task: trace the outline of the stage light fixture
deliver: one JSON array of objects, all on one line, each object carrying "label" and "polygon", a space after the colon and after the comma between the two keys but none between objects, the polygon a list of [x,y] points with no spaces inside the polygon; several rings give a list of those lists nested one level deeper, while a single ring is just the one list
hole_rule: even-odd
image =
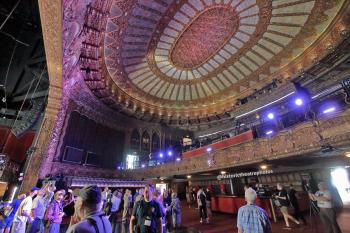
[{"label": "stage light fixture", "polygon": [[177,158],[176,159],[177,162],[181,161],[181,158],[179,157]]},{"label": "stage light fixture", "polygon": [[208,153],[212,151],[212,149],[213,148],[209,147],[207,148],[206,149],[206,150]]},{"label": "stage light fixture", "polygon": [[159,157],[162,158],[163,158],[163,153],[159,153]]},{"label": "stage light fixture", "polygon": [[268,131],[264,134],[269,135],[273,134],[273,130],[270,130]]},{"label": "stage light fixture", "polygon": [[274,114],[272,113],[268,113],[267,117],[269,117],[267,118],[271,120],[274,119]]},{"label": "stage light fixture", "polygon": [[324,110],[323,111],[324,115],[325,114],[331,113],[335,111],[335,107],[330,107]]},{"label": "stage light fixture", "polygon": [[168,151],[168,156],[171,157],[172,155],[172,151]]},{"label": "stage light fixture", "polygon": [[144,168],[145,168],[145,164],[142,164],[141,167]]},{"label": "stage light fixture", "polygon": [[187,179],[190,179],[191,177],[191,175],[187,175]]},{"label": "stage light fixture", "polygon": [[221,175],[225,175],[226,173],[226,171],[221,171],[221,173],[220,171]]},{"label": "stage light fixture", "polygon": [[267,165],[266,164],[262,164],[261,166],[260,164],[260,168],[263,170],[266,170],[267,169]]},{"label": "stage light fixture", "polygon": [[301,98],[297,98],[295,101],[295,105],[299,106],[303,105],[303,100]]}]

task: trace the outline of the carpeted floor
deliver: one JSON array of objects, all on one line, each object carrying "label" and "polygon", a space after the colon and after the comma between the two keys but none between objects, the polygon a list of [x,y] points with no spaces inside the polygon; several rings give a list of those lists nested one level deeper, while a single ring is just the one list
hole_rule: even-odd
[{"label": "carpeted floor", "polygon": [[[190,208],[189,209],[187,205],[183,205],[182,210],[182,228],[176,230],[174,233],[232,233],[237,232],[236,223],[236,217],[232,215],[226,214],[214,213],[209,224],[201,224],[199,221],[198,210],[194,208]],[[308,213],[305,213],[305,216],[308,222],[308,226],[301,226],[291,225],[293,229],[284,229],[284,223],[282,219],[276,223],[272,223],[272,233],[284,233],[288,232],[299,233],[323,233],[323,228],[322,224],[317,216],[312,217],[310,222],[310,217]],[[342,213],[338,215],[338,222],[343,233],[350,233],[350,208],[346,208]],[[115,233],[129,233],[128,223],[122,223],[120,222],[117,227]]]}]

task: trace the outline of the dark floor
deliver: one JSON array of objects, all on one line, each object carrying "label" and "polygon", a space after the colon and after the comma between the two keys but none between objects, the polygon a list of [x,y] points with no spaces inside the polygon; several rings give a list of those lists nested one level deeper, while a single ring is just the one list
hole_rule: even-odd
[{"label": "dark floor", "polygon": [[[214,213],[212,218],[210,224],[200,224],[197,209],[193,208],[189,208],[184,205],[182,209],[182,223],[183,227],[181,229],[177,229],[174,233],[230,233],[237,232],[236,223],[236,217],[232,215],[226,214]],[[284,225],[283,219],[276,223],[272,223],[272,232],[275,233],[293,232],[294,233],[323,233],[322,225],[317,216],[311,218],[312,220],[311,222],[309,214],[310,213],[306,213],[308,224],[307,226],[300,226],[300,227],[291,225],[292,229],[291,230],[283,229]],[[338,222],[343,233],[350,233],[350,208],[346,208],[342,213],[338,215]],[[114,233],[128,233],[128,223],[119,223]]]}]

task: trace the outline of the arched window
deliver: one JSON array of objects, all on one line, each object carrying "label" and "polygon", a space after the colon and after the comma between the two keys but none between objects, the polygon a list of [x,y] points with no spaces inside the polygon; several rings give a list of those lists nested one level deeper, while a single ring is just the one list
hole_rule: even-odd
[{"label": "arched window", "polygon": [[155,152],[159,150],[160,148],[160,138],[158,134],[159,133],[154,132],[152,136],[152,152]]},{"label": "arched window", "polygon": [[135,150],[139,151],[140,149],[140,135],[137,129],[134,129],[131,135],[131,138],[130,145],[133,150]]},{"label": "arched window", "polygon": [[142,134],[141,149],[143,152],[149,152],[150,150],[150,137],[147,131],[146,131]]}]

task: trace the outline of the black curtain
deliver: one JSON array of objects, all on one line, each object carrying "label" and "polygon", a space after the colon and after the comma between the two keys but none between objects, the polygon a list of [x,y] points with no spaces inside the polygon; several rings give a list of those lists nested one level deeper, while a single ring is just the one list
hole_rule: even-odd
[{"label": "black curtain", "polygon": [[74,152],[79,153],[82,151],[83,155],[79,164],[86,164],[106,168],[115,168],[118,163],[122,162],[123,158],[124,144],[125,136],[124,132],[101,125],[75,111],[71,113],[65,133],[61,149],[61,160],[69,162],[70,160],[69,156],[65,155],[66,147]]}]

